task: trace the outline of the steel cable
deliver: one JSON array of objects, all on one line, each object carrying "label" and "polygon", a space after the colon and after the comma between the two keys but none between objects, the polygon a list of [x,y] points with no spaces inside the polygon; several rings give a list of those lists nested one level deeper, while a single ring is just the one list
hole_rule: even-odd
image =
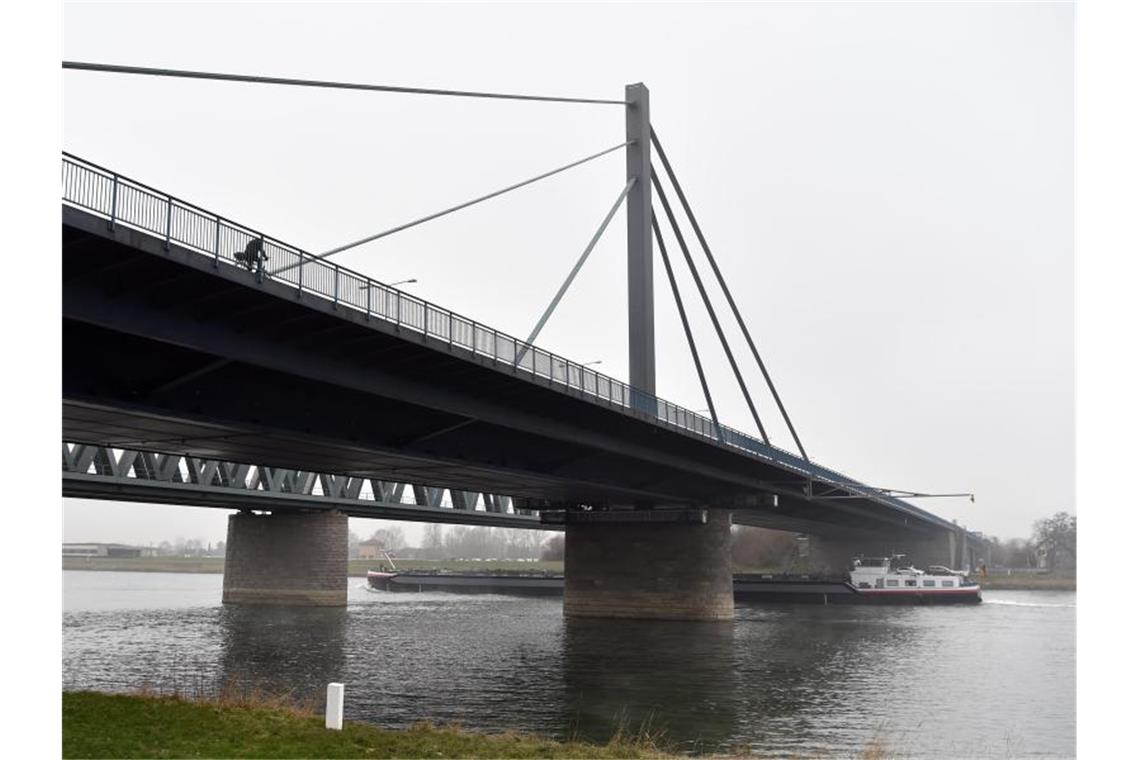
[{"label": "steel cable", "polygon": [[163,77],[198,79],[263,84],[372,91],[443,96],[534,101],[588,104],[626,105],[624,100],[597,99],[455,90],[314,80],[209,72],[141,67],[87,62],[62,61],[62,69]]},{"label": "steel cable", "polygon": [[693,261],[678,224],[662,188],[655,170],[651,170],[651,178],[664,210],[710,317],[743,395],[765,444],[771,445],[754,403],[746,385],[697,269]]},{"label": "steel cable", "polygon": [[[397,226],[312,256],[313,258],[322,259],[344,251],[441,217],[541,180],[585,163],[627,146],[634,141],[628,141],[552,170],[493,192],[415,220]],[[276,275],[301,265],[299,263],[289,265],[271,273]]]},{"label": "steel cable", "polygon": [[762,373],[772,395],[801,455],[805,460],[810,461],[762,359],[732,295],[716,263],[710,248],[700,228],[657,137],[652,127],[650,132],[652,143],[662,161],[665,170],[702,247],[741,330]]}]

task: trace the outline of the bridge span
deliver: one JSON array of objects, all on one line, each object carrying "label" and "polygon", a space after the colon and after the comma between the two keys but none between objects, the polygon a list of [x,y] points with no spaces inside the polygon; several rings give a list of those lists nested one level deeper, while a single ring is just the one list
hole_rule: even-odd
[{"label": "bridge span", "polygon": [[[956,527],[935,515],[725,426],[718,442],[712,420],[392,288],[128,181],[67,156],[63,232],[64,439],[113,446],[509,494],[525,509],[620,508],[647,502],[665,505],[703,505],[738,510],[748,523],[789,530],[872,529],[886,526],[918,531]],[[234,259],[254,237],[263,240],[270,260],[253,272]],[[275,275],[291,258],[301,265]]]},{"label": "bridge span", "polygon": [[[618,201],[628,207],[630,383],[625,383],[329,261],[306,251],[68,153],[63,157],[63,440],[90,447],[125,450],[157,466],[156,456],[189,458],[378,483],[428,484],[462,494],[510,495],[511,507],[489,518],[485,510],[425,511],[425,519],[443,521],[534,520],[533,512],[567,532],[565,611],[570,615],[720,619],[732,616],[729,522],[810,533],[834,548],[834,556],[903,550],[921,562],[965,563],[968,543],[964,529],[897,497],[809,460],[722,278],[721,284],[799,450],[798,455],[771,445],[706,295],[663,188],[650,165],[651,141],[717,275],[715,263],[648,120],[648,90],[641,84],[627,86],[626,186]],[[295,497],[315,494],[217,492],[218,482],[195,482],[197,502],[251,509],[268,504],[279,519],[231,516],[225,600],[344,603],[341,557],[351,504],[330,512],[327,499],[310,502],[310,518]],[[654,186],[764,440],[725,426],[716,415],[650,200]],[[655,396],[652,272],[654,235],[674,292],[712,419]],[[115,483],[76,465],[65,477],[65,489],[97,495],[155,494],[159,502],[194,489],[169,481]],[[257,560],[282,554],[300,557],[292,566]],[[369,505],[370,516],[396,504]]]}]

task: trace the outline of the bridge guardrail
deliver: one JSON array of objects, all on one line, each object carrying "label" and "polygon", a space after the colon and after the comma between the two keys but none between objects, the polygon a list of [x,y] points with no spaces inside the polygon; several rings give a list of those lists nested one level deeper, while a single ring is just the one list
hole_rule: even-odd
[{"label": "bridge guardrail", "polygon": [[[107,218],[111,226],[121,225],[146,232],[213,259],[214,265],[245,269],[260,281],[269,278],[331,301],[334,308],[342,306],[432,337],[476,355],[490,358],[514,370],[598,403],[617,407],[671,427],[678,428],[798,471],[807,476],[838,485],[921,517],[933,516],[899,499],[874,492],[854,479],[762,441],[661,398],[633,389],[627,384],[341,266],[68,153],[63,153],[63,201]],[[260,241],[261,256],[247,255],[254,243]]]}]

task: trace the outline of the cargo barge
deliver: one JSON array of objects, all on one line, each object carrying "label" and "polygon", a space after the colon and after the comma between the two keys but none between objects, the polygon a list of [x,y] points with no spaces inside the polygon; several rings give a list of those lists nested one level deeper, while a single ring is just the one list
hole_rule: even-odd
[{"label": "cargo barge", "polygon": [[[776,574],[739,574],[733,578],[734,598],[738,601],[753,601],[830,604],[934,604],[976,603],[981,601],[980,586],[968,582],[964,574],[937,565],[923,570],[901,566],[901,554],[890,558],[856,558],[847,577]],[[564,577],[560,575],[530,574],[472,574],[437,572],[403,572],[393,569],[389,571],[369,571],[367,576],[369,587],[375,590],[393,592],[417,592],[436,591],[473,594],[492,593],[531,596],[559,596],[563,594]]]}]

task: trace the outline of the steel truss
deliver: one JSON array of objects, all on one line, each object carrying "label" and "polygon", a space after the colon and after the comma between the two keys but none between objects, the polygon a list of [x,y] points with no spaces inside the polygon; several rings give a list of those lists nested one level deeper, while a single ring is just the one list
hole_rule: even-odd
[{"label": "steel truss", "polygon": [[216,460],[173,454],[115,448],[82,443],[62,442],[63,496],[68,497],[173,504],[247,510],[336,510],[355,517],[527,528],[557,529],[539,523],[538,514],[517,508],[509,496],[366,478]]}]

